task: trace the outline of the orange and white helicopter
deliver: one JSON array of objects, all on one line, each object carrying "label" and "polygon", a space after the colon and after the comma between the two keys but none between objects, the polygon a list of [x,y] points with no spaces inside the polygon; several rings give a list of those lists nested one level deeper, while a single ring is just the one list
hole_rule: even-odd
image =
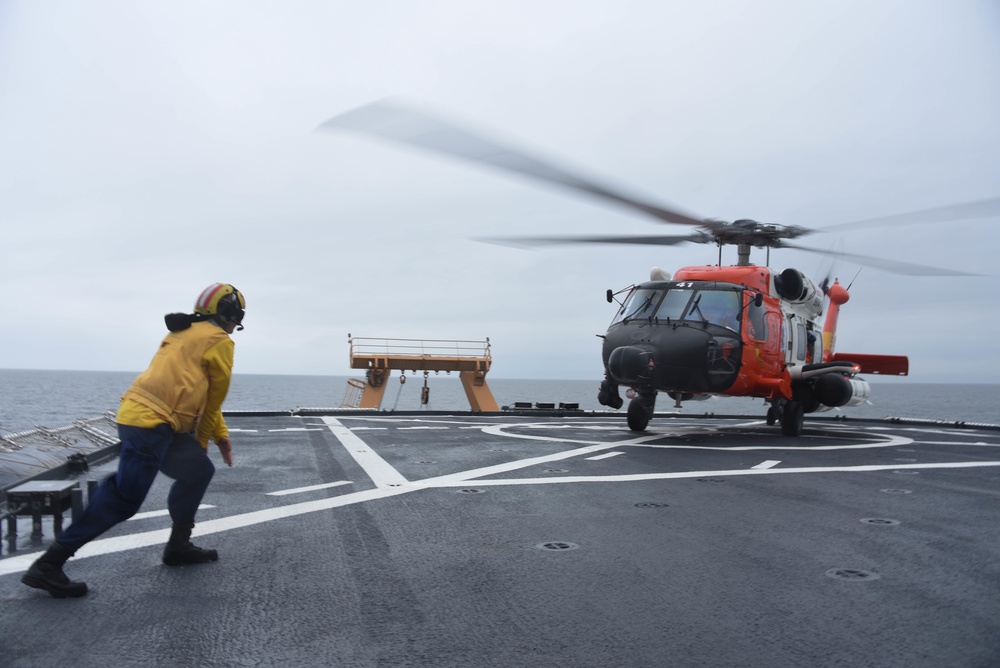
[{"label": "orange and white helicopter", "polygon": [[[526,176],[607,200],[667,223],[697,227],[693,234],[646,236],[588,236],[545,238],[495,239],[489,241],[518,246],[575,243],[670,245],[691,242],[716,244],[719,248],[719,265],[683,267],[671,275],[655,267],[647,281],[618,292],[626,295],[603,339],[602,355],[606,372],[598,393],[599,403],[617,409],[623,405],[619,387],[628,387],[627,423],[631,431],[644,431],[653,415],[657,393],[663,392],[678,402],[718,395],[762,398],[768,403],[767,424],[779,424],[784,435],[800,435],[806,413],[866,403],[871,388],[858,374],[908,375],[906,356],[836,352],[835,344],[839,309],[849,298],[848,290],[837,281],[823,280],[819,286],[796,268],[777,272],[768,267],[771,248],[793,248],[847,259],[902,274],[952,276],[975,274],[792,244],[789,240],[818,231],[801,227],[759,223],[752,220],[722,221],[698,218],[635,197],[426,114],[387,102],[377,102],[328,119],[317,130],[354,130]],[[821,231],[911,222],[994,215],[1000,210],[1000,198],[829,227]],[[739,258],[735,265],[722,267],[722,248],[735,244]],[[767,249],[767,263],[762,267],[749,262],[753,247]],[[607,300],[612,303],[617,295],[608,289]]]},{"label": "orange and white helicopter", "polygon": [[[847,290],[837,281],[823,291],[796,268],[780,272],[747,263],[730,266],[684,267],[672,277],[655,268],[648,282],[632,287],[605,335],[603,349],[606,376],[600,387],[598,402],[617,409],[623,405],[618,386],[629,386],[628,426],[634,431],[643,431],[652,416],[657,393],[663,391],[677,402],[717,395],[758,397],[768,401],[767,424],[779,422],[785,435],[798,435],[802,430],[804,414],[823,409],[863,404],[869,399],[870,387],[857,373],[907,375],[909,362],[906,356],[834,353],[838,308],[849,299]],[[824,292],[831,302],[823,328],[818,321],[824,306]],[[751,221],[738,221],[747,230],[760,225]]]}]

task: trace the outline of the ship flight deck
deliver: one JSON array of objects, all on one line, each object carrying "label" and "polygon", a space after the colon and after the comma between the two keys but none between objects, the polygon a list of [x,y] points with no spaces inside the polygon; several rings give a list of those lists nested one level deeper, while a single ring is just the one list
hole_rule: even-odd
[{"label": "ship flight deck", "polygon": [[[193,541],[219,551],[219,562],[183,567],[164,567],[159,558],[170,530],[165,499],[170,480],[160,475],[139,514],[83,548],[64,568],[71,578],[86,581],[91,591],[83,598],[58,600],[21,584],[20,576],[52,539],[51,524],[33,539],[25,527],[0,553],[0,664],[14,666],[88,665],[308,666],[942,666],[991,666],[1000,657],[1000,428],[919,421],[809,420],[801,437],[788,439],[756,417],[657,417],[645,433],[630,432],[617,414],[331,412],[293,415],[229,415],[236,465],[227,469],[213,452],[217,471],[198,516]],[[78,476],[81,484],[114,471],[112,460]]]}]

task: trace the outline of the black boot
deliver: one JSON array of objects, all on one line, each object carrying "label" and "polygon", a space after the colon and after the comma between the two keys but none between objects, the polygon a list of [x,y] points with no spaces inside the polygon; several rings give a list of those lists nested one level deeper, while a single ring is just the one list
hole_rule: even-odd
[{"label": "black boot", "polygon": [[21,578],[22,583],[31,587],[45,590],[49,592],[51,596],[59,598],[84,596],[88,590],[87,585],[82,582],[70,581],[61,568],[74,553],[57,542],[53,542],[49,549],[35,561],[26,573]]},{"label": "black boot", "polygon": [[177,565],[203,563],[219,560],[217,550],[198,548],[189,541],[193,527],[180,527],[176,526],[172,527],[171,535],[164,551],[162,560],[164,564],[172,566]]}]

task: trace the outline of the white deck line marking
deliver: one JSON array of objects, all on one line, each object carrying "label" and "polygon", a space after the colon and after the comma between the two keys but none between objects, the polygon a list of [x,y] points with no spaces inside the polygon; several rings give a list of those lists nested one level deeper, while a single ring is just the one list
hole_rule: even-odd
[{"label": "white deck line marking", "polygon": [[[953,430],[949,431],[938,427],[909,427],[900,430],[915,432],[941,434],[949,435],[953,434]],[[963,432],[970,433],[985,433],[993,430],[978,429],[969,423],[965,423],[965,427],[963,428]],[[887,429],[890,427],[882,427]]]},{"label": "white deck line marking", "polygon": [[781,462],[779,460],[767,460],[759,464],[752,467],[754,469],[765,469],[772,468]]},{"label": "white deck line marking", "polygon": [[[681,427],[668,432],[657,433],[645,432],[643,436],[606,444],[606,449],[613,447],[636,446],[648,448],[720,451],[725,452],[767,450],[793,451],[798,450],[806,451],[884,448],[912,444],[914,440],[908,437],[879,434],[873,437],[884,439],[876,442],[819,446],[789,447],[776,441],[774,445],[725,447],[713,446],[700,446],[673,444],[655,444],[646,442],[695,433],[705,433],[705,427]],[[508,428],[539,428],[535,423],[492,425],[483,429],[484,433],[520,439],[565,443],[598,443],[598,441],[588,441],[549,436],[507,432]],[[714,428],[710,431],[720,431]],[[548,428],[545,424],[541,428]]]},{"label": "white deck line marking", "polygon": [[[831,467],[814,467],[771,469],[749,469],[706,471],[693,471],[603,476],[578,476],[492,480],[471,479],[460,480],[433,479],[434,486],[443,487],[465,486],[474,481],[476,486],[530,485],[539,484],[599,482],[627,482],[729,476],[768,474],[850,473],[908,469],[944,469],[961,468],[1000,467],[1000,460],[986,462],[951,462],[901,465],[870,465]],[[416,486],[429,481],[415,481]]]},{"label": "white deck line marking", "polygon": [[[403,429],[406,424],[413,426],[425,425],[440,426],[453,428],[481,430],[485,428],[482,420],[495,419],[501,419],[492,415],[478,414],[479,421],[473,422],[469,420],[453,419],[404,418],[398,417],[376,417],[342,416],[338,418],[345,425],[353,424],[351,420],[360,421],[366,423],[385,423],[396,429]],[[351,427],[353,431],[362,427]],[[500,416],[504,419],[510,419],[505,416]]]},{"label": "white deck line marking", "polygon": [[412,485],[421,486],[447,486],[460,485],[474,479],[479,483],[478,479],[487,476],[501,474],[515,470],[581,456],[629,444],[629,442],[619,442],[617,443],[599,443],[572,450],[499,464],[457,473],[445,475],[413,482]]},{"label": "white deck line marking", "polygon": [[[335,497],[240,514],[199,523],[194,531],[196,537],[254,525],[266,522],[392,496],[418,489],[411,487],[397,487],[393,488],[373,489]],[[95,540],[82,547],[75,555],[75,559],[97,556],[146,547],[165,544],[171,533],[171,529],[163,529],[122,536]],[[0,560],[0,576],[27,570],[39,555],[40,551]]]},{"label": "white deck line marking", "polygon": [[409,481],[405,478],[362,440],[334,417],[324,417],[323,421],[348,452],[365,471],[378,488],[384,488],[388,487],[397,488],[402,485],[406,485]]},{"label": "white deck line marking", "polygon": [[[393,496],[427,488],[465,486],[471,480],[483,475],[491,475],[498,467],[487,467],[467,472],[427,479],[398,487],[367,490],[335,497],[240,514],[199,523],[196,529],[196,536],[205,535],[295,516]],[[697,471],[617,476],[496,480],[476,480],[476,486],[520,485],[577,482],[611,482],[766,474],[823,473],[834,472],[867,472],[885,470],[999,467],[1000,461],[960,462],[897,465],[877,465],[775,469],[747,469],[728,471]],[[77,559],[163,544],[167,541],[171,530],[163,529],[124,536],[96,540],[84,546],[76,555]],[[0,576],[27,570],[41,552],[39,551],[0,560]],[[529,465],[541,457],[533,460],[522,460],[519,464]]]},{"label": "white deck line marking", "polygon": [[624,454],[624,452],[618,451],[610,452],[599,455],[588,457],[585,459],[592,461],[605,459],[613,457]]},{"label": "white deck line marking", "polygon": [[305,427],[300,427],[296,428],[292,428],[272,429],[268,430],[269,433],[284,432],[294,432],[317,431],[322,431],[322,427],[313,428]]},{"label": "white deck line marking", "polygon": [[[169,515],[169,510],[160,510],[156,511],[149,511],[135,514],[130,518],[127,521],[146,519],[156,517],[166,516]],[[205,504],[198,505],[198,510],[214,508],[216,506]]]},{"label": "white deck line marking", "polygon": [[597,446],[596,450],[605,450],[615,447],[643,444],[647,441],[663,438],[664,434],[647,434],[621,441],[609,442],[586,440],[568,439],[559,437],[528,434],[510,433],[506,432],[505,428],[520,428],[527,427],[532,428],[537,425],[530,423],[522,424],[507,424],[493,425],[483,428],[483,433],[511,438],[552,442],[578,444]]},{"label": "white deck line marking", "polygon": [[662,449],[673,449],[706,450],[726,452],[775,450],[784,451],[804,451],[808,452],[819,451],[846,450],[884,448],[912,444],[914,439],[906,437],[878,434],[877,437],[886,440],[857,444],[826,445],[822,446],[817,445],[796,447],[792,446],[785,446],[778,442],[773,445],[759,446],[703,446],[643,444],[640,447]]},{"label": "white deck line marking", "polygon": [[411,427],[400,427],[396,428],[400,431],[407,430],[447,430],[451,427],[433,426],[413,426]]},{"label": "white deck line marking", "polygon": [[353,431],[381,430],[388,430],[388,427],[351,427],[350,429]]},{"label": "white deck line marking", "polygon": [[273,496],[281,496],[312,491],[353,484],[351,481],[339,481],[337,482],[327,483],[297,488],[266,493],[266,495]]},{"label": "white deck line marking", "polygon": [[1000,447],[1000,443],[975,442],[953,441],[921,441],[921,443],[929,445],[961,445],[987,447]]}]

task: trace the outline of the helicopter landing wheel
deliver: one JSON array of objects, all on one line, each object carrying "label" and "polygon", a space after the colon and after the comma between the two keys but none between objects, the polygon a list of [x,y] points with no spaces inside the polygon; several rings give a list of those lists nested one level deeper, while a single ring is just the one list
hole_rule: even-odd
[{"label": "helicopter landing wheel", "polygon": [[804,420],[804,411],[803,404],[797,400],[792,400],[785,405],[781,418],[781,425],[782,433],[787,436],[799,436],[802,432]]},{"label": "helicopter landing wheel", "polygon": [[776,424],[778,420],[778,411],[773,405],[768,408],[766,416],[766,423],[768,426],[772,426]]},{"label": "helicopter landing wheel", "polygon": [[630,401],[627,411],[627,420],[628,426],[631,431],[640,432],[645,431],[650,419],[650,411],[641,397],[637,396]]}]

